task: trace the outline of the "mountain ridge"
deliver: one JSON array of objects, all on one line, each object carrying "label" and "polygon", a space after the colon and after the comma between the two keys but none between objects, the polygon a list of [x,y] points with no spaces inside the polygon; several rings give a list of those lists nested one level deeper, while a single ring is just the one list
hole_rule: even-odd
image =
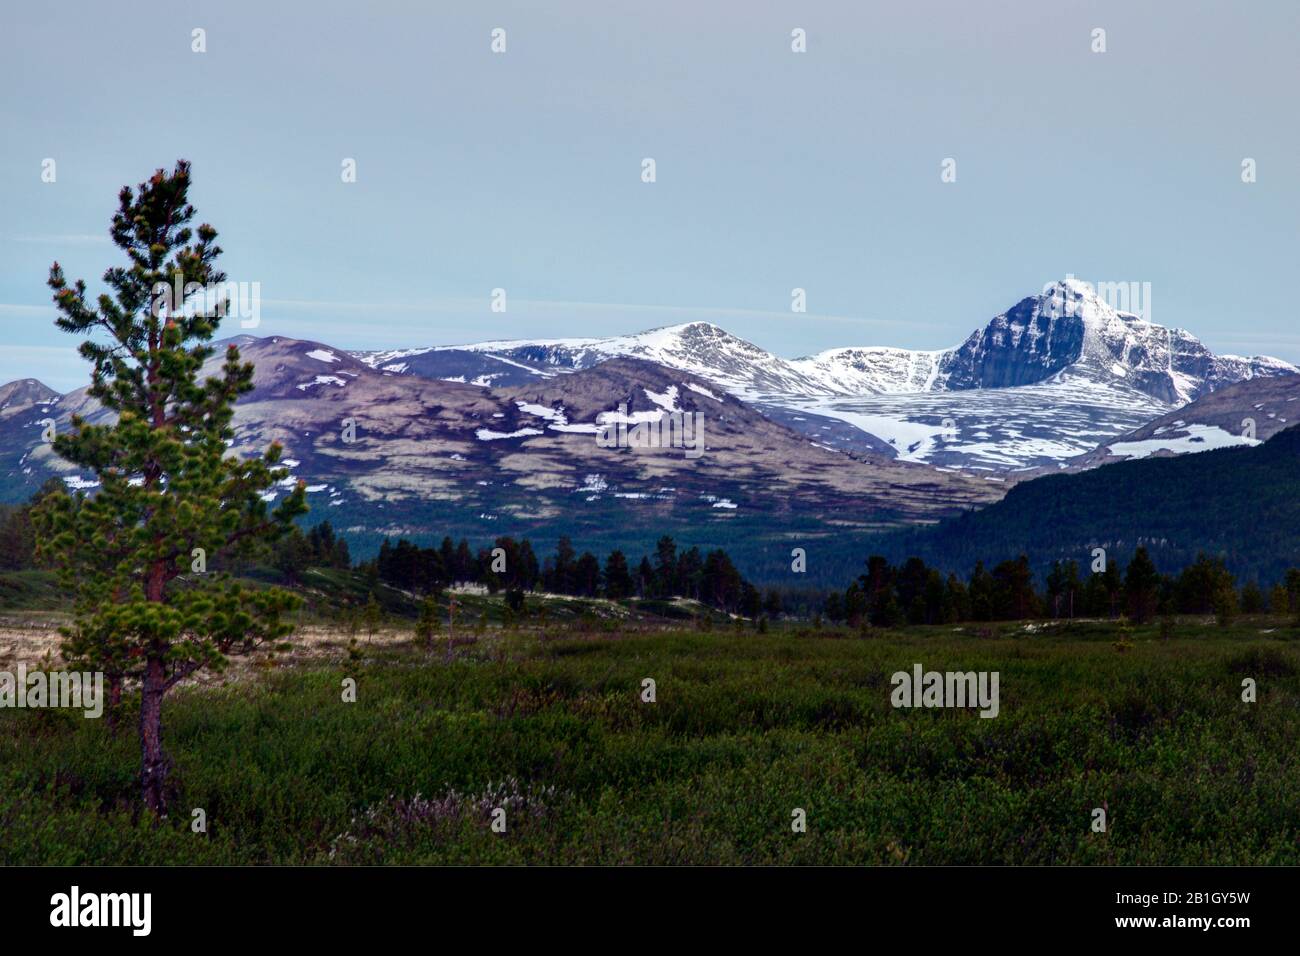
[{"label": "mountain ridge", "polygon": [[[864,534],[917,521],[930,521],[996,500],[1006,490],[1001,485],[893,460],[886,455],[848,455],[821,445],[697,377],[636,358],[612,359],[582,372],[500,389],[393,374],[372,368],[325,343],[282,337],[240,337],[241,360],[254,363],[254,389],[236,402],[231,453],[258,455],[272,442],[280,442],[288,476],[264,497],[271,502],[303,480],[314,520],[328,519],[364,554],[389,534],[427,541],[450,535],[480,541],[498,534],[527,535],[542,543],[568,534],[605,545],[649,548],[655,535],[665,533],[702,546],[739,539],[742,550],[789,555],[790,543]],[[71,489],[94,491],[93,476],[58,458],[41,436],[40,419],[51,418],[63,432],[75,413],[93,422],[108,417],[82,389],[0,420],[0,500],[24,501],[52,475]],[[596,439],[602,422],[657,422],[677,413],[703,416],[703,455],[693,456],[682,447],[606,447]],[[219,350],[200,375],[215,375],[225,356]]]},{"label": "mountain ridge", "polygon": [[853,453],[880,454],[966,472],[989,472],[1012,478],[1061,467],[1105,443],[1208,393],[1238,381],[1300,374],[1300,367],[1268,356],[1217,356],[1186,330],[1159,326],[1112,307],[1086,283],[1067,278],[1019,301],[947,350],[913,350],[890,347],[846,346],[795,359],[784,359],[707,322],[688,322],[621,337],[498,340],[465,345],[355,353],[361,361],[386,371],[468,382],[487,387],[520,385],[586,369],[615,357],[638,357],[698,375],[817,441]]},{"label": "mountain ridge", "polygon": [[1296,365],[1268,356],[1215,355],[1187,330],[1154,325],[1135,314],[1114,309],[1085,283],[1065,279],[1017,302],[949,349],[918,350],[888,346],[841,346],[791,360],[777,356],[706,321],[687,322],[619,336],[539,339],[504,339],[457,345],[354,353],[367,364],[401,374],[412,373],[411,359],[437,353],[474,353],[545,377],[585,369],[610,356],[639,357],[708,377],[746,400],[761,401],[780,393],[813,397],[852,396],[1012,387],[1043,382],[1074,365],[1104,377],[1136,377],[1133,386],[1164,402],[1190,402],[1208,388],[1253,376],[1300,373]]},{"label": "mountain ridge", "polygon": [[928,528],[898,532],[880,540],[881,552],[899,558],[915,555],[946,569],[968,573],[978,559],[990,564],[1024,552],[1039,574],[1054,560],[1074,560],[1084,571],[1091,566],[1094,548],[1105,548],[1108,560],[1127,560],[1137,546],[1145,546],[1163,571],[1190,565],[1200,551],[1223,557],[1234,573],[1263,582],[1276,581],[1287,568],[1300,565],[1300,425],[1293,424],[1255,445],[1211,449],[1198,454],[1119,461],[1076,473],[1053,474],[1018,484],[999,502]]},{"label": "mountain ridge", "polygon": [[[1183,406],[1238,383],[1297,377],[1300,368],[1267,356],[1216,356],[1187,331],[1150,324],[1136,314],[1113,309],[1086,284],[1072,279],[1047,285],[1041,293],[1025,297],[947,350],[847,346],[791,360],[776,356],[708,322],[688,322],[628,335],[599,338],[507,339],[453,346],[351,352],[313,343],[332,358],[313,361],[314,376],[285,383],[287,389],[316,396],[328,404],[341,398],[336,388],[363,373],[452,384],[467,388],[455,401],[473,406],[473,390],[520,390],[590,370],[615,359],[645,361],[706,383],[819,445],[866,459],[883,458],[1010,481],[1111,460],[1103,449]],[[21,380],[0,390],[0,416],[9,416],[37,400],[62,406],[77,399],[61,397],[34,380]],[[269,339],[242,334],[220,341],[259,351]],[[259,381],[270,373],[258,367]]]}]

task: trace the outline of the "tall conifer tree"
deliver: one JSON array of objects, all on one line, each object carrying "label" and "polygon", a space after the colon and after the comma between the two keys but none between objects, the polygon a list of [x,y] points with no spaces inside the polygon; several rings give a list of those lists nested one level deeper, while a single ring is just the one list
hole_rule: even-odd
[{"label": "tall conifer tree", "polygon": [[[69,432],[55,436],[54,451],[99,482],[94,495],[48,495],[37,510],[40,551],[58,567],[75,597],[75,622],[64,630],[67,661],[137,683],[140,690],[141,787],[144,803],[159,815],[166,811],[168,762],[163,746],[162,707],[166,692],[199,669],[223,667],[226,657],[283,638],[291,628],[281,617],[297,603],[293,595],[277,589],[252,591],[214,570],[223,559],[281,535],[306,508],[302,482],[272,512],[261,496],[288,472],[276,467],[282,453],[278,443],[252,459],[228,454],[234,401],[253,388],[253,369],[231,344],[217,373],[200,381],[200,372],[215,350],[209,346],[227,304],[194,293],[223,282],[215,229],[205,223],[191,230],[190,165],[180,160],[171,174],[161,169],[136,189],[122,188],[110,236],[130,261],[108,269],[102,278],[111,291],[88,301],[84,280],[70,285],[57,261],[48,274],[61,330],[86,337],[79,352],[92,366],[89,394],[108,414],[96,424],[74,415]],[[186,292],[181,298],[159,294],[162,286]]]}]

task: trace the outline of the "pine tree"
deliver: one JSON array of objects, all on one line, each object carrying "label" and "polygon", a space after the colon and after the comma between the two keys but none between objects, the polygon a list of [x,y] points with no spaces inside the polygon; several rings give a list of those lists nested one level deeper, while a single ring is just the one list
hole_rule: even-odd
[{"label": "pine tree", "polygon": [[926,585],[924,591],[924,623],[931,624],[942,623],[944,619],[945,587],[945,580],[939,571],[935,569],[928,569],[927,574]]},{"label": "pine tree", "polygon": [[99,480],[95,496],[46,496],[36,513],[40,554],[57,567],[74,596],[74,622],[65,631],[64,656],[73,665],[140,680],[141,787],[144,803],[157,814],[165,813],[168,760],[163,747],[162,706],[167,691],[201,668],[220,669],[227,656],[281,640],[292,628],[280,619],[298,600],[280,589],[248,591],[222,574],[205,573],[207,564],[278,538],[306,508],[302,483],[271,512],[260,496],[288,473],[277,467],[282,448],[274,444],[258,458],[226,457],[235,400],[252,389],[252,364],[240,363],[238,348],[229,346],[218,375],[199,381],[223,308],[191,307],[158,294],[158,288],[208,288],[226,278],[216,268],[216,231],[207,223],[191,230],[190,166],[181,160],[170,174],[161,169],[135,190],[123,187],[111,229],[112,240],[129,258],[128,266],[108,268],[102,279],[113,291],[88,301],[84,280],[70,285],[57,261],[48,274],[61,330],[86,337],[79,353],[93,365],[89,393],[110,415],[101,425],[73,416],[71,433],[57,434],[53,451]]},{"label": "pine tree", "polygon": [[1109,616],[1114,617],[1118,615],[1119,604],[1122,596],[1122,580],[1118,563],[1113,561],[1108,561],[1105,570],[1098,575],[1105,594]]},{"label": "pine tree", "polygon": [[364,609],[364,617],[368,634],[367,641],[372,640],[382,621],[382,610],[372,590]]},{"label": "pine tree", "polygon": [[914,556],[907,559],[897,573],[895,583],[898,603],[909,623],[914,624],[926,623],[925,591],[928,581],[929,570],[922,559]]},{"label": "pine tree", "polygon": [[557,550],[553,561],[549,562],[550,566],[549,578],[545,583],[547,588],[556,594],[574,594],[576,579],[576,567],[577,555],[568,536],[561,536],[557,544]]},{"label": "pine tree", "polygon": [[455,567],[454,582],[463,583],[473,580],[474,564],[473,558],[467,541],[463,538],[457,546],[454,559]]},{"label": "pine tree", "polygon": [[971,619],[975,621],[988,621],[993,619],[995,608],[995,583],[992,576],[985,568],[983,561],[977,561],[971,576],[968,590],[971,615]]},{"label": "pine tree", "polygon": [[1052,616],[1057,618],[1064,617],[1073,617],[1075,612],[1075,603],[1080,591],[1079,571],[1077,561],[1053,561],[1051,569],[1046,579],[1047,597]]},{"label": "pine tree", "polygon": [[584,552],[574,564],[572,593],[586,597],[594,597],[599,592],[601,575],[599,560],[590,552]]},{"label": "pine tree", "polygon": [[519,568],[515,576],[519,588],[526,590],[533,590],[536,586],[540,574],[539,562],[529,540],[523,539],[519,549]]},{"label": "pine tree", "polygon": [[1239,604],[1236,588],[1224,581],[1215,592],[1213,596],[1213,608],[1218,625],[1225,628],[1231,625],[1239,610]]},{"label": "pine tree", "polygon": [[1221,592],[1225,589],[1235,590],[1235,580],[1226,567],[1223,557],[1210,558],[1205,553],[1199,553],[1195,562],[1182,570],[1177,581],[1176,590],[1178,608],[1183,612],[1200,614],[1217,612]]},{"label": "pine tree", "polygon": [[633,593],[635,586],[631,576],[625,555],[620,550],[614,550],[607,556],[603,573],[603,583],[606,596],[614,600],[625,598]]},{"label": "pine tree", "polygon": [[1021,554],[1017,559],[1002,561],[993,569],[994,589],[994,617],[1004,620],[1023,620],[1035,616],[1039,609],[1038,597],[1033,586],[1033,572],[1026,555]]},{"label": "pine tree", "polygon": [[274,566],[290,584],[300,583],[302,577],[312,562],[311,546],[309,541],[295,525],[276,543],[272,560]]},{"label": "pine tree", "polygon": [[1289,608],[1296,616],[1296,622],[1300,625],[1300,568],[1289,568],[1286,573],[1284,581],[1288,597]]},{"label": "pine tree", "polygon": [[1246,614],[1257,614],[1263,612],[1265,605],[1265,596],[1257,581],[1250,581],[1243,586],[1241,596],[1241,611]]},{"label": "pine tree", "polygon": [[1064,602],[1067,616],[1071,618],[1075,616],[1076,601],[1080,597],[1082,590],[1079,574],[1079,569],[1077,561],[1072,560],[1067,563],[1065,570],[1066,574],[1065,579]]},{"label": "pine tree", "polygon": [[[721,549],[716,549],[705,555],[700,586],[700,597],[702,601],[714,607],[729,611],[737,610],[742,598],[743,579],[725,551]],[[648,562],[643,560],[643,574],[648,568]]]},{"label": "pine tree", "polygon": [[642,597],[649,597],[652,593],[654,575],[654,571],[648,557],[643,557],[638,567],[637,576],[637,586],[638,594]]},{"label": "pine tree", "polygon": [[942,619],[944,623],[954,623],[968,620],[972,618],[970,597],[965,584],[954,574],[950,573],[945,584],[943,600],[943,612]]},{"label": "pine tree", "polygon": [[700,597],[703,574],[703,554],[697,546],[692,547],[678,554],[676,578],[680,595],[687,598],[696,599]]},{"label": "pine tree", "polygon": [[782,603],[780,595],[775,589],[768,588],[764,594],[763,607],[763,611],[768,618],[775,619],[779,617],[782,613]]},{"label": "pine tree", "polygon": [[1046,587],[1046,594],[1052,617],[1060,617],[1066,584],[1066,573],[1063,561],[1055,560],[1052,564],[1045,581]]},{"label": "pine tree", "polygon": [[1136,623],[1141,624],[1151,619],[1157,609],[1159,601],[1160,576],[1145,547],[1138,547],[1126,570],[1124,581],[1124,589],[1128,615]]},{"label": "pine tree", "polygon": [[1274,585],[1270,592],[1269,599],[1269,610],[1276,615],[1285,615],[1289,609],[1289,598],[1285,586],[1279,583]]},{"label": "pine tree", "polygon": [[673,596],[679,593],[677,578],[677,551],[675,542],[670,536],[664,535],[658,541],[656,547],[655,581],[654,588],[656,596],[661,597]]},{"label": "pine tree", "polygon": [[879,627],[891,627],[900,623],[903,615],[899,605],[895,588],[896,571],[884,556],[872,555],[867,560],[867,572],[859,576],[858,582],[866,601],[866,612],[870,624]]},{"label": "pine tree", "polygon": [[439,607],[436,599],[431,593],[421,602],[419,616],[416,626],[417,641],[423,644],[426,652],[432,653],[434,649],[434,636],[438,628],[439,618]]}]

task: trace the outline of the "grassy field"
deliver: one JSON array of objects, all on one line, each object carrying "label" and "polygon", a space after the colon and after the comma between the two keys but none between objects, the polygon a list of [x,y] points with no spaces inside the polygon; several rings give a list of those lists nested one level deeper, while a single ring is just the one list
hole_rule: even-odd
[{"label": "grassy field", "polygon": [[[1244,621],[1227,630],[1202,622],[1180,622],[1169,640],[1140,627],[1118,648],[1115,626],[934,628],[870,634],[834,630],[583,632],[575,623],[529,634],[490,629],[446,664],[402,641],[370,646],[359,664],[332,659],[264,669],[257,679],[176,693],[165,715],[166,742],[174,763],[173,814],[159,825],[134,810],[138,747],[130,724],[113,737],[105,723],[54,711],[0,711],[0,863],[599,863],[1064,864],[1300,863],[1300,632],[1279,623]],[[917,663],[934,670],[996,670],[1000,675],[1000,716],[981,720],[973,710],[894,710],[888,675]],[[358,702],[342,703],[341,682],[348,667],[358,679]],[[1108,809],[1108,833],[1090,831],[1093,807]],[[1258,681],[1258,703],[1241,702],[1244,677]],[[207,833],[191,832],[191,809],[206,811]],[[791,832],[793,809],[807,811],[807,833]],[[656,703],[639,699],[645,677],[657,681]],[[506,833],[488,826],[496,807],[506,808]]]}]

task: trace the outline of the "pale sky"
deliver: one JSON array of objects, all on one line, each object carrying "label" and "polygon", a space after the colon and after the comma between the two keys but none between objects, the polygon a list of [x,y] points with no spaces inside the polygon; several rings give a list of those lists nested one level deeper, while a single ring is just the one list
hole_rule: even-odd
[{"label": "pale sky", "polygon": [[[907,3],[571,0],[567,2],[131,2],[8,0],[0,17],[0,382],[33,375],[62,390],[87,381],[73,338],[54,329],[45,278],[52,259],[98,291],[103,270],[124,260],[106,237],[118,190],[183,157],[193,161],[197,215],[217,227],[230,279],[261,284],[263,333],[313,338],[343,348],[415,346],[503,338],[611,335],[702,318],[789,358],[839,345],[949,346],[1016,301],[1069,272],[1088,280],[1151,282],[1153,322],[1190,329],[1216,351],[1300,359],[1300,328],[1292,289],[1300,247],[1299,4],[1286,0],[1247,3],[911,0]],[[792,288],[807,289],[808,315],[789,313]],[[507,313],[489,311],[492,289],[507,290]],[[340,182],[343,159],[357,160],[357,183]],[[792,29],[807,31],[807,53],[791,52]],[[491,30],[506,29],[506,53],[491,52]],[[940,182],[940,164],[955,158],[957,182]],[[1255,159],[1258,182],[1241,182],[1241,162]],[[643,158],[655,159],[657,182],[641,182]],[[206,30],[206,53],[191,52],[193,29]],[[56,160],[56,182],[40,181],[44,159]],[[1092,52],[1094,28],[1106,30],[1106,53]]]}]

